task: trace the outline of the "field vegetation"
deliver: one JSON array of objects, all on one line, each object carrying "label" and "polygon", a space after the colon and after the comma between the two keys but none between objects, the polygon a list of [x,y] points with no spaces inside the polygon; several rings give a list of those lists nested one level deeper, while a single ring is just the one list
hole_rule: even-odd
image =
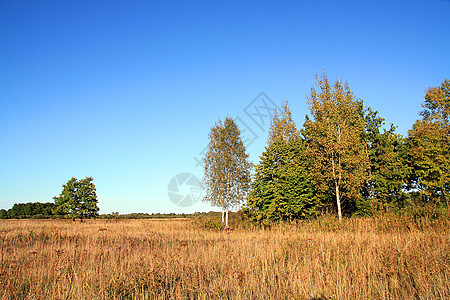
[{"label": "field vegetation", "polygon": [[82,223],[65,220],[0,220],[0,241],[1,253],[0,290],[2,299],[448,299],[450,295],[450,222],[447,214],[438,218],[398,216],[394,218],[386,216],[371,218],[346,218],[341,221],[329,215],[310,221],[301,221],[291,224],[281,223],[268,228],[236,224],[236,218],[230,220],[234,230],[221,230],[220,219],[138,220],[87,220]]}]

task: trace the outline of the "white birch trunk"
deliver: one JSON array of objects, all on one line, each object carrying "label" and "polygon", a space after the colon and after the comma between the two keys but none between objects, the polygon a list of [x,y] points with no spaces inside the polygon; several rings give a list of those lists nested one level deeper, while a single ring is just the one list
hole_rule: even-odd
[{"label": "white birch trunk", "polygon": [[332,168],[335,185],[336,195],[336,199],[338,214],[339,222],[341,222],[342,218],[341,206],[340,193],[339,189],[341,181],[341,175],[339,172],[339,181],[337,178],[337,172],[334,158],[333,157],[331,158],[332,164]]},{"label": "white birch trunk", "polygon": [[229,174],[227,174],[227,191],[225,207],[226,207],[226,216],[225,227],[228,228],[228,214],[230,199],[229,200],[230,194],[230,183]]},{"label": "white birch trunk", "polygon": [[341,222],[342,219],[341,204],[340,196],[339,191],[339,186],[336,180],[335,184],[336,182],[336,196],[337,206],[339,222]]},{"label": "white birch trunk", "polygon": [[227,229],[228,227],[228,208],[227,206],[226,213],[226,218],[225,225]]}]

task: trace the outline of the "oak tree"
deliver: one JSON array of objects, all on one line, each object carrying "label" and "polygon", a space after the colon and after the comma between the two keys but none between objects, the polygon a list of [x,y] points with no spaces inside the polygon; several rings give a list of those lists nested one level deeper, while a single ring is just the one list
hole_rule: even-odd
[{"label": "oak tree", "polygon": [[96,188],[93,182],[93,178],[89,177],[79,180],[73,176],[67,183],[63,185],[63,189],[59,197],[53,197],[56,207],[53,213],[57,215],[63,215],[71,217],[74,220],[79,217],[81,221],[85,218],[97,216],[99,209],[97,205],[98,202],[96,192]]}]

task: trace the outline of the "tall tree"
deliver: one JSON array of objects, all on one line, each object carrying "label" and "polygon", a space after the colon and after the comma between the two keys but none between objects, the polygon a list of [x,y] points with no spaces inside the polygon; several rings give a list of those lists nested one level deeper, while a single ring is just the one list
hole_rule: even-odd
[{"label": "tall tree", "polygon": [[89,177],[79,180],[73,176],[67,183],[63,185],[63,189],[59,197],[53,197],[56,207],[53,214],[64,215],[74,218],[80,218],[81,222],[85,217],[93,217],[97,215],[99,210],[97,204],[98,202],[96,192],[96,188],[93,182],[93,178]]},{"label": "tall tree", "polygon": [[377,115],[379,113],[368,108],[365,115],[366,127],[366,140],[368,152],[367,152],[370,163],[369,176],[363,191],[364,199],[358,208],[359,214],[370,214],[377,210],[389,210],[389,208],[397,204],[401,194],[401,191],[404,186],[408,172],[407,165],[402,155],[404,144],[404,138],[395,133],[395,127],[391,124],[389,129],[382,128],[385,120]]},{"label": "tall tree", "polygon": [[353,205],[360,196],[362,187],[367,178],[369,165],[364,136],[365,123],[363,115],[363,103],[355,98],[347,83],[337,80],[332,87],[325,73],[321,78],[317,77],[316,88],[311,88],[311,95],[308,99],[309,107],[312,117],[312,121],[307,115],[304,126],[304,134],[306,139],[309,155],[312,162],[311,169],[313,180],[316,186],[321,192],[322,197],[327,198],[334,195],[339,220],[342,220],[342,206],[345,200]]},{"label": "tall tree", "polygon": [[428,201],[437,202],[445,201],[447,204],[449,200],[450,182],[450,154],[448,142],[448,138],[440,127],[436,122],[431,122],[423,120],[417,120],[412,129],[408,132],[409,136],[407,141],[408,147],[408,157],[412,172],[410,179],[410,187],[414,190],[419,189],[428,199]]},{"label": "tall tree", "polygon": [[206,194],[203,200],[209,202],[214,206],[220,206],[222,209],[222,221],[225,222],[225,226],[228,227],[228,211],[234,207],[239,207],[247,194],[250,186],[250,173],[252,165],[248,160],[248,155],[246,151],[240,135],[240,131],[233,119],[227,117],[223,123],[220,121],[215,124],[209,135],[210,140],[207,152],[203,160],[204,164],[204,176],[202,181],[202,185],[206,192]]},{"label": "tall tree", "polygon": [[253,179],[250,193],[247,199],[247,205],[245,209],[246,214],[253,220],[262,223],[280,220],[289,220],[308,217],[315,214],[316,210],[316,204],[307,170],[308,169],[307,162],[304,151],[305,150],[304,143],[292,118],[293,117],[286,100],[282,105],[281,117],[276,113],[273,118],[268,138],[268,145],[260,158],[260,162],[256,167],[256,171]]},{"label": "tall tree", "polygon": [[448,205],[450,198],[450,126],[449,122],[450,114],[450,80],[446,79],[440,86],[429,88],[426,93],[425,100],[423,104],[424,110],[420,113],[423,118],[415,123],[412,130],[408,131],[407,147],[408,145],[408,156],[411,169],[410,186],[413,189],[418,189],[427,197],[428,201],[437,202],[444,202]]}]

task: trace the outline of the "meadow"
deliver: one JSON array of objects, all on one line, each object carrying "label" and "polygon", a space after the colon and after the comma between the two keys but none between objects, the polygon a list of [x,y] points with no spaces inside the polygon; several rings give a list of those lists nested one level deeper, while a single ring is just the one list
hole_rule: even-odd
[{"label": "meadow", "polygon": [[336,219],[328,217],[294,224],[276,225],[269,229],[250,227],[231,230],[212,230],[200,226],[198,221],[189,219],[171,220],[87,220],[82,223],[65,220],[0,220],[1,265],[0,274],[0,299],[450,299],[450,219],[422,220],[380,218],[364,219],[346,219],[340,224]]}]

